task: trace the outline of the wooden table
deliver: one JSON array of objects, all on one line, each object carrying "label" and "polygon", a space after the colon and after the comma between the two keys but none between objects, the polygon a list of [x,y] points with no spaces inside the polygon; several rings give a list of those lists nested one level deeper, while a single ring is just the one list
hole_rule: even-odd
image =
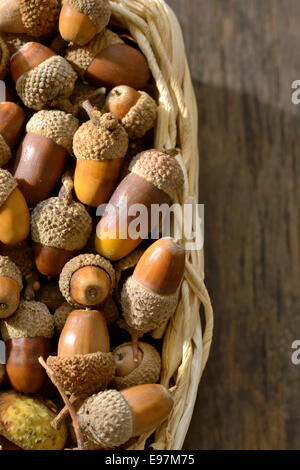
[{"label": "wooden table", "polygon": [[205,226],[206,280],[212,297],[215,314],[215,335],[210,359],[201,384],[193,418],[184,449],[296,449],[300,447],[300,368],[291,363],[291,343],[300,336],[300,302],[299,287],[300,253],[299,249],[300,165],[300,107],[291,103],[291,83],[300,77],[300,2],[296,0],[169,0],[169,4],[175,9],[182,25],[199,107],[200,185],[200,199],[205,205]]}]

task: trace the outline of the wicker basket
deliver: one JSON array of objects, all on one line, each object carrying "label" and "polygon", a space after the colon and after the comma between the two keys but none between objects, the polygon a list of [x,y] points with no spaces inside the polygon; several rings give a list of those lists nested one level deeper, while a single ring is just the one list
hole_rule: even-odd
[{"label": "wicker basket", "polygon": [[[155,147],[159,149],[180,147],[180,152],[177,157],[183,168],[185,175],[185,189],[182,203],[198,202],[198,142],[197,135],[198,123],[196,102],[185,53],[181,29],[174,13],[163,0],[112,0],[111,4],[114,17],[129,30],[147,59],[158,89],[159,112],[155,135]],[[171,379],[177,384],[174,394],[175,405],[168,421],[155,431],[155,438],[151,448],[163,450],[168,449],[176,450],[181,449],[191,420],[199,382],[208,358],[212,338],[213,322],[213,314],[209,296],[204,283],[204,267],[202,251],[192,251],[187,254],[185,276],[182,284],[180,301],[175,314],[166,328],[154,333],[155,337],[163,337],[162,368],[161,383],[169,388]],[[141,436],[129,449],[134,450],[144,449],[150,434]],[[205,314],[205,329],[203,333],[199,312],[202,303]]]}]

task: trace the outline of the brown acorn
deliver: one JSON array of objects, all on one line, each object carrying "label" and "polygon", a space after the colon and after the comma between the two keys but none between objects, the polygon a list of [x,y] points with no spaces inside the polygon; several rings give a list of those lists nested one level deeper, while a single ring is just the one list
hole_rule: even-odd
[{"label": "brown acorn", "polygon": [[18,267],[11,261],[9,257],[5,256],[0,256],[0,319],[7,318],[14,314],[18,307],[20,302],[20,293],[23,288],[22,275]]},{"label": "brown acorn", "polygon": [[157,106],[154,100],[146,92],[138,91],[133,88],[123,85],[121,85],[112,89],[106,98],[105,109],[115,115],[120,121],[131,139],[135,139],[143,137],[154,125],[157,115]]},{"label": "brown acorn", "polygon": [[142,53],[136,49],[124,43],[118,35],[105,28],[101,33],[97,35],[85,46],[73,46],[68,49],[65,58],[70,62],[74,69],[82,79],[95,86],[103,86],[110,88],[121,85],[127,85],[137,89],[144,89],[150,78],[150,73],[147,61]]},{"label": "brown acorn", "polygon": [[33,211],[31,217],[31,237],[33,241],[33,246],[35,261],[37,268],[41,273],[51,277],[59,277],[62,269],[66,262],[76,255],[78,250],[81,250],[87,242],[91,232],[92,226],[92,219],[82,204],[74,202],[69,189],[66,189],[66,180],[58,197],[53,197],[43,201],[38,204]]},{"label": "brown acorn", "polygon": [[59,30],[61,35],[65,40],[78,45],[84,45],[91,41],[95,35],[101,32],[109,22],[111,10],[108,0],[63,0],[63,6],[59,18]]},{"label": "brown acorn", "polygon": [[23,133],[26,118],[24,110],[20,106],[15,103],[5,101],[7,102],[0,102],[0,167],[5,165],[8,161],[12,154],[10,150],[18,144]]},{"label": "brown acorn", "polygon": [[72,153],[72,144],[73,136],[78,127],[78,122],[75,117],[62,111],[54,110],[43,110],[34,114],[32,118],[28,121],[26,128],[27,133],[19,147],[15,164],[14,176],[18,183],[21,190],[29,205],[34,205],[50,196],[64,170],[68,155]]},{"label": "brown acorn", "polygon": [[74,135],[73,144],[73,150],[77,159],[74,177],[74,187],[77,198],[83,203],[93,207],[97,207],[108,200],[117,183],[124,157],[127,151],[128,145],[128,136],[126,132],[115,117],[110,113],[102,114],[87,102],[84,109],[89,109],[90,121],[83,123]]},{"label": "brown acorn", "polygon": [[[152,227],[151,214],[151,206],[154,204],[168,204],[182,194],[183,186],[183,173],[179,164],[175,158],[165,153],[155,150],[150,150],[137,155],[130,164],[130,172],[120,183],[112,195],[109,201],[108,206],[97,227],[95,242],[95,246],[98,253],[111,260],[118,260],[124,257],[135,249],[154,227]],[[136,216],[129,215],[130,207],[137,204],[143,205],[147,219],[141,227],[140,236],[134,232],[131,237],[130,228]]]},{"label": "brown acorn", "polygon": [[78,413],[79,426],[85,442],[86,449],[112,449],[120,446],[128,441],[132,437],[138,436],[155,430],[162,422],[166,420],[173,407],[173,399],[170,393],[164,386],[157,384],[144,384],[124,389],[121,391],[113,390],[109,390],[96,394],[85,400]]},{"label": "brown acorn", "polygon": [[39,363],[38,359],[41,355],[45,360],[51,352],[51,341],[54,331],[54,325],[53,318],[46,306],[40,302],[30,301],[22,301],[16,313],[8,319],[2,321],[1,326],[1,333],[6,345],[6,369],[9,380],[13,388],[18,391],[25,393],[35,393],[39,391],[43,384],[46,378],[45,371]]},{"label": "brown acorn", "polygon": [[14,245],[24,240],[28,237],[30,229],[30,219],[28,207],[25,199],[22,193],[17,187],[17,182],[9,172],[0,168],[0,241],[5,244],[10,245]]}]

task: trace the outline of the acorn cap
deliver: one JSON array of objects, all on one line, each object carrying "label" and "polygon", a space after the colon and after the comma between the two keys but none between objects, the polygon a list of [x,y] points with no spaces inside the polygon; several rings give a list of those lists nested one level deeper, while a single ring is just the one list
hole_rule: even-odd
[{"label": "acorn cap", "polygon": [[115,271],[116,287],[115,294],[118,302],[120,302],[121,301],[120,296],[120,292],[119,285],[122,275],[123,272],[136,266],[137,263],[143,254],[144,250],[140,248],[138,248],[114,264]]},{"label": "acorn cap", "polygon": [[4,78],[6,75],[8,71],[9,67],[10,56],[8,47],[4,38],[1,34],[0,36],[0,80]]},{"label": "acorn cap", "polygon": [[121,302],[123,314],[127,324],[131,329],[135,330],[138,336],[142,336],[146,333],[151,331],[157,328],[166,322],[174,313],[178,303],[179,289],[177,290],[175,294],[163,296],[150,291],[134,280],[131,275],[124,283],[121,294]]},{"label": "acorn cap", "polygon": [[87,447],[91,444],[99,448],[109,449],[117,447],[128,441],[131,437],[133,432],[133,419],[131,410],[127,402],[121,393],[115,390],[108,390],[94,395],[85,400],[78,412],[79,423],[80,429],[87,443]]},{"label": "acorn cap", "polygon": [[56,0],[49,0],[45,1],[37,0],[18,0],[19,10],[21,15],[22,21],[27,33],[34,36],[44,36],[49,34],[54,28],[56,24],[58,17],[60,9],[60,1]]},{"label": "acorn cap", "polygon": [[73,307],[66,302],[63,303],[63,304],[58,307],[54,313],[54,320],[55,330],[57,334],[60,334],[64,326],[69,315],[73,310]]},{"label": "acorn cap", "polygon": [[64,147],[71,155],[72,151],[72,143],[74,134],[78,128],[79,124],[78,120],[71,114],[68,114],[62,111],[56,110],[43,110],[34,114],[27,124],[26,131],[29,132],[39,134],[54,141],[58,145]]},{"label": "acorn cap", "polygon": [[79,12],[87,16],[97,29],[100,33],[109,22],[111,14],[111,9],[108,0],[63,0],[62,4],[71,6]]},{"label": "acorn cap", "polygon": [[72,106],[68,98],[72,93],[77,76],[71,66],[63,57],[57,56],[52,56],[37,66],[21,75],[16,82],[16,91],[26,106],[38,111],[47,107],[53,107],[67,111],[72,111]]},{"label": "acorn cap", "polygon": [[41,202],[36,206],[31,215],[31,237],[34,242],[39,243],[45,246],[63,249],[70,251],[79,250],[85,246],[92,230],[92,219],[82,204],[74,201],[68,204],[57,197],[52,197]]},{"label": "acorn cap", "polygon": [[23,277],[31,275],[35,268],[34,258],[32,248],[30,243],[28,239],[27,239],[14,246],[8,245],[1,245],[1,253],[6,256],[7,256],[16,264],[20,271]]},{"label": "acorn cap", "polygon": [[85,159],[98,161],[123,158],[127,152],[128,146],[128,137],[127,133],[116,117],[109,113],[102,114],[96,108],[92,111],[95,118],[83,123],[75,133],[73,141],[73,151],[77,159]]},{"label": "acorn cap", "polygon": [[21,272],[15,263],[7,256],[0,256],[0,277],[7,277],[12,279],[18,284],[20,291],[23,289],[22,275]]},{"label": "acorn cap", "polygon": [[113,378],[115,371],[115,365],[112,353],[97,352],[92,354],[77,355],[70,357],[48,356],[47,363],[51,369],[56,379],[67,393],[86,394],[90,394],[94,393],[102,388],[106,388]]},{"label": "acorn cap", "polygon": [[75,45],[70,47],[66,52],[65,59],[72,65],[74,69],[83,80],[85,73],[89,67],[96,55],[109,46],[120,43],[118,44],[124,43],[117,34],[105,28],[102,32],[94,37],[87,45],[83,46],[79,46]]},{"label": "acorn cap", "polygon": [[16,181],[9,171],[0,168],[0,207],[4,204],[10,195],[14,190],[17,186],[17,182]]},{"label": "acorn cap", "polygon": [[140,96],[137,102],[128,112],[121,121],[121,122],[128,134],[131,139],[134,139],[143,137],[147,131],[151,129],[154,125],[157,115],[157,106],[155,100],[149,95],[145,92],[139,91]]},{"label": "acorn cap", "polygon": [[[155,348],[149,344],[143,342],[139,342],[139,349],[143,352],[143,357],[141,363],[128,375],[124,377],[115,376],[111,385],[118,390],[137,385],[149,383],[149,384],[157,382],[159,378],[161,369],[161,359],[159,354]],[[113,354],[115,357],[118,353],[119,349],[125,346],[130,346],[131,348],[133,343],[129,342],[121,345],[114,349]]]},{"label": "acorn cap", "polygon": [[7,319],[1,322],[1,332],[4,342],[12,338],[23,338],[28,337],[32,338],[37,337],[44,337],[50,339],[54,333],[54,323],[53,318],[48,309],[43,303],[34,301],[22,301],[19,306],[15,314]]},{"label": "acorn cap", "polygon": [[12,156],[10,147],[9,147],[0,132],[0,167],[4,166],[10,159],[11,157]]},{"label": "acorn cap", "polygon": [[66,263],[60,275],[59,282],[59,287],[62,294],[70,305],[81,308],[83,306],[74,301],[71,295],[70,286],[71,278],[76,271],[86,266],[92,266],[99,267],[107,273],[110,278],[111,282],[111,290],[110,294],[112,294],[114,288],[115,282],[115,274],[114,269],[110,262],[101,256],[93,254],[82,254],[73,258]]},{"label": "acorn cap", "polygon": [[184,181],[184,178],[182,170],[176,158],[158,150],[152,149],[141,153],[134,157],[130,164],[129,169],[131,172],[145,179],[164,192],[173,200],[182,193]]}]

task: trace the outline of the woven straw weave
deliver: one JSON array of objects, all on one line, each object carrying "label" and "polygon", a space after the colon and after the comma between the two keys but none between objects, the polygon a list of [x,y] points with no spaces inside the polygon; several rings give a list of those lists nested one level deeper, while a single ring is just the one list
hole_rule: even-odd
[{"label": "woven straw weave", "polygon": [[[163,0],[112,0],[111,5],[114,17],[126,27],[137,41],[141,50],[147,58],[158,90],[159,109],[155,135],[155,147],[159,149],[180,147],[180,154],[176,157],[181,164],[185,175],[185,192],[180,204],[198,202],[198,142],[197,135],[198,123],[196,102],[185,52],[181,29],[174,13]],[[184,280],[182,284],[180,300],[175,314],[166,328],[154,332],[153,337],[163,337],[162,368],[161,383],[167,387],[176,384],[174,395],[174,408],[167,422],[154,432],[154,442],[150,446],[155,449],[181,449],[191,420],[199,382],[208,358],[212,338],[213,322],[213,313],[209,296],[204,283],[204,271],[203,252],[191,251],[187,253]],[[140,437],[129,449],[135,450],[144,449],[148,438],[153,432]],[[201,303],[205,314],[205,328],[203,332],[199,312]]]}]

